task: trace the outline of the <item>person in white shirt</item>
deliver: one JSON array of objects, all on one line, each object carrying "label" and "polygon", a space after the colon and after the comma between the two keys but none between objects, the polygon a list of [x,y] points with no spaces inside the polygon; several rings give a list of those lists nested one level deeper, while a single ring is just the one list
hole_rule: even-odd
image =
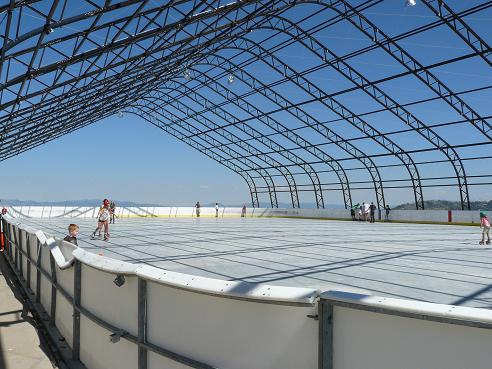
[{"label": "person in white shirt", "polygon": [[98,232],[101,238],[101,231],[104,226],[104,241],[109,241],[109,222],[111,214],[110,203],[108,199],[103,199],[103,205],[101,206],[97,215],[98,221],[98,226],[91,235],[91,239],[96,239],[96,232]]},{"label": "person in white shirt", "polygon": [[216,216],[214,217],[218,218],[219,208],[219,206],[217,202],[215,205]]},{"label": "person in white shirt", "polygon": [[362,204],[362,210],[363,220],[366,221],[368,220],[368,217],[370,206],[364,202]]}]

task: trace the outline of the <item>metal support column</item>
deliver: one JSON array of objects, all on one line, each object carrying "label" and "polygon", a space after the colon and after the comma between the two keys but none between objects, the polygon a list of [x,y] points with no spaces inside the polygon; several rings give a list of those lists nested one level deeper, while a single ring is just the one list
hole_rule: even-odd
[{"label": "metal support column", "polygon": [[41,265],[42,247],[40,242],[38,238],[37,243],[37,259],[36,263],[37,268],[36,273],[36,300],[34,300],[38,303],[40,303],[41,285],[41,273],[40,269]]},{"label": "metal support column", "polygon": [[318,305],[319,313],[318,311],[319,323],[319,338],[318,361],[318,369],[333,369],[333,305],[327,302],[322,299],[321,298]]},{"label": "metal support column", "polygon": [[55,325],[56,310],[57,294],[57,290],[56,286],[57,282],[56,269],[56,263],[54,258],[52,254],[50,252],[51,279],[51,297],[50,316],[50,320],[53,325]]},{"label": "metal support column", "polygon": [[31,287],[31,262],[30,243],[30,238],[29,234],[26,234],[26,255],[27,253],[26,262],[27,267],[26,274],[26,285],[29,290]]},{"label": "metal support column", "polygon": [[80,261],[76,260],[74,264],[74,288],[73,305],[73,337],[72,358],[75,360],[80,360],[80,313],[79,309],[81,302],[81,265]]},{"label": "metal support column", "polygon": [[[142,344],[146,344],[147,312],[147,282],[139,277],[138,282],[138,342]],[[147,369],[147,349],[141,345],[139,345],[138,350],[138,369]]]}]

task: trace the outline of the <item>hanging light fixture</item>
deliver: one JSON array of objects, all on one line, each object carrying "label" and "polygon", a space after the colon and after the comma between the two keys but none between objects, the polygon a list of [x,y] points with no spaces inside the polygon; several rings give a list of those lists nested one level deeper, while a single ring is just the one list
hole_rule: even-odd
[{"label": "hanging light fixture", "polygon": [[230,74],[229,74],[227,78],[228,84],[232,84],[235,80],[235,79],[234,75]]},{"label": "hanging light fixture", "polygon": [[53,33],[54,29],[51,27],[50,23],[47,23],[44,28],[44,32],[48,35],[52,33]]},{"label": "hanging light fixture", "polygon": [[186,69],[183,74],[184,78],[187,80],[191,80],[191,74],[189,70],[187,69]]},{"label": "hanging light fixture", "polygon": [[412,7],[416,5],[416,3],[417,5],[416,0],[406,0],[405,2],[405,6],[408,7]]},{"label": "hanging light fixture", "polygon": [[123,117],[123,113],[120,109],[118,112],[118,117],[121,118]]}]

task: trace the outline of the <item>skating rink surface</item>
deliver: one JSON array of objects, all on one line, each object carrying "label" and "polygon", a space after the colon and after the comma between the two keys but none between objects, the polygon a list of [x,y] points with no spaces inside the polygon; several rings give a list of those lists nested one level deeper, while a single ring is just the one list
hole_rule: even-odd
[{"label": "skating rink surface", "polygon": [[17,220],[58,237],[64,237],[69,223],[74,222],[80,226],[79,245],[89,251],[133,263],[143,263],[174,271],[208,277],[279,285],[313,287],[325,290],[347,287],[365,290],[376,295],[474,307],[492,308],[492,250],[490,246],[479,246],[480,231],[479,227],[385,223],[369,223],[299,219],[253,218],[227,219],[190,219],[168,218],[119,219],[111,226],[109,242],[89,239],[90,234],[96,226],[96,219],[21,219]]}]

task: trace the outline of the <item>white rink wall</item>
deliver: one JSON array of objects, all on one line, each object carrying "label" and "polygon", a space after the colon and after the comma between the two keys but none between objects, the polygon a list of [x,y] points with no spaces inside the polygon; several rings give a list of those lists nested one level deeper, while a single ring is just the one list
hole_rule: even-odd
[{"label": "white rink wall", "polygon": [[[212,369],[421,369],[490,369],[490,348],[492,344],[492,310],[450,306],[356,294],[346,291],[322,291],[306,288],[295,288],[227,281],[177,273],[140,264],[130,264],[90,253],[69,243],[49,237],[41,231],[11,221],[4,221],[7,244],[5,255],[24,283],[34,301],[38,301],[72,350],[73,359],[80,360],[88,369],[178,369],[191,368]],[[124,276],[125,282],[120,288],[113,282],[117,276]]]},{"label": "white rink wall", "polygon": [[[443,210],[392,210],[388,219],[395,221],[457,223],[474,223],[479,224],[479,211]],[[54,218],[61,217],[94,218],[98,211],[98,207],[74,207],[52,206],[8,206],[9,216],[17,218]],[[278,208],[246,208],[245,217],[290,217],[313,218],[350,219],[350,211],[343,209],[300,209]],[[196,217],[196,209],[192,207],[116,207],[116,215],[121,218],[148,217],[166,217],[170,218],[185,217]],[[219,207],[218,217],[240,217],[242,213],[242,208]],[[216,208],[203,207],[200,210],[200,217],[216,217]],[[376,219],[384,219],[384,211],[376,212]]]}]

